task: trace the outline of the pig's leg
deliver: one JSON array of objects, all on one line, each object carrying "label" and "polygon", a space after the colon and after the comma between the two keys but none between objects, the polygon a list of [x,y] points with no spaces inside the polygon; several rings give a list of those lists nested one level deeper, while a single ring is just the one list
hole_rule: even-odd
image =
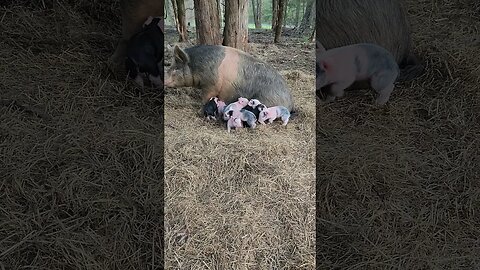
[{"label": "pig's leg", "polygon": [[162,88],[163,84],[163,82],[160,76],[160,75],[155,76],[151,75],[149,75],[149,79],[156,87],[161,88]]},{"label": "pig's leg", "polygon": [[250,127],[250,128],[254,129],[256,126],[256,124],[254,120],[250,120],[248,123],[248,124]]},{"label": "pig's leg", "polygon": [[287,115],[283,116],[282,117],[283,124],[282,125],[286,126],[289,120],[289,116],[285,116]]},{"label": "pig's leg", "polygon": [[375,102],[376,104],[381,106],[386,104],[387,103],[392,92],[394,88],[394,83],[395,79],[393,75],[389,73],[383,73],[372,77],[371,81],[371,85],[373,89],[377,92],[378,95]]},{"label": "pig's leg", "polygon": [[142,88],[144,87],[144,82],[143,78],[139,73],[135,78],[134,80],[136,84]]}]

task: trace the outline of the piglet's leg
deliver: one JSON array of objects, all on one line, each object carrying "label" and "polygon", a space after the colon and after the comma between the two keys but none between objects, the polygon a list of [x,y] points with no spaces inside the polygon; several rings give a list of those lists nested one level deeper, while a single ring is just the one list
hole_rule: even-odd
[{"label": "piglet's leg", "polygon": [[344,96],[344,90],[354,82],[348,81],[345,82],[338,82],[336,83],[331,85],[330,93],[329,94],[334,96],[340,98]]},{"label": "piglet's leg", "polygon": [[337,97],[340,98],[344,96],[344,89],[345,89],[353,83],[354,82],[346,81],[341,81],[343,82],[338,82],[333,84],[330,86],[330,90],[327,95],[325,101],[326,102],[333,102]]},{"label": "piglet's leg", "polygon": [[378,93],[378,95],[376,99],[375,104],[381,106],[387,103],[392,92],[394,88],[394,84],[395,78],[394,74],[387,73],[383,73],[383,74],[375,76],[371,79],[371,85],[374,90]]}]

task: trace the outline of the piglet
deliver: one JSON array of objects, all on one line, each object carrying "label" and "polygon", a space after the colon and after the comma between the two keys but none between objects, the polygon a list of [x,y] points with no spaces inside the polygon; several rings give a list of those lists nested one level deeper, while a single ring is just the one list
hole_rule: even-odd
[{"label": "piglet", "polygon": [[385,49],[377,45],[368,43],[362,43],[331,49],[324,52],[317,53],[316,66],[316,90],[320,89],[325,86],[330,85],[330,90],[325,101],[330,102],[334,101],[336,97],[342,97],[344,94],[344,90],[357,81],[369,81],[371,86],[378,94],[375,103],[378,105],[384,105],[389,99],[390,95],[394,88],[394,84],[399,74],[399,68],[392,54]]},{"label": "piglet", "polygon": [[237,128],[243,128],[243,125],[241,119],[239,118],[230,117],[227,122],[227,130],[230,134],[231,128],[239,129]]},{"label": "piglet", "polygon": [[223,111],[223,119],[226,121],[230,118],[232,110],[233,111],[239,111],[243,108],[248,105],[249,100],[245,98],[241,97],[237,99],[239,100],[238,101],[231,103],[227,106],[225,108]]},{"label": "piglet", "polygon": [[281,106],[276,106],[268,108],[267,108],[260,112],[258,121],[265,126],[265,122],[267,119],[269,123],[271,123],[276,119],[280,117],[282,121],[284,126],[288,123],[290,116],[290,114],[289,110],[285,107]]},{"label": "piglet", "polygon": [[225,102],[217,98],[215,101],[217,105],[217,111],[218,115],[222,115],[226,106]]},{"label": "piglet", "polygon": [[251,128],[255,128],[256,126],[257,117],[251,112],[247,110],[243,109],[239,110],[241,111],[233,111],[232,113],[232,117],[235,118],[241,119],[242,123],[244,122]]},{"label": "piglet", "polygon": [[248,103],[248,104],[244,109],[249,111],[253,113],[258,120],[259,114],[262,110],[266,108],[266,106],[256,99],[251,99]]},{"label": "piglet", "polygon": [[204,117],[208,120],[216,120],[216,116],[218,111],[218,108],[216,100],[218,100],[218,98],[216,97],[212,97],[205,105],[204,103],[203,109]]}]

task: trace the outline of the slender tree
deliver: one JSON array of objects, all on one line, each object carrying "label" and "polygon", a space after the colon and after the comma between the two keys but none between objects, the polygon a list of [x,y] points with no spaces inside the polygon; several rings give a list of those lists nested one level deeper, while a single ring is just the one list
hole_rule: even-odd
[{"label": "slender tree", "polygon": [[274,39],[274,43],[279,43],[280,41],[280,37],[281,37],[284,13],[284,9],[286,5],[286,0],[278,0],[277,19],[274,30],[275,35]]},{"label": "slender tree", "polygon": [[174,12],[175,20],[176,27],[179,34],[179,42],[183,42],[187,41],[187,27],[186,23],[185,6],[184,0],[171,0]]},{"label": "slender tree", "polygon": [[257,29],[261,29],[262,27],[262,0],[252,0],[252,5],[254,20],[256,30]]},{"label": "slender tree", "polygon": [[296,1],[295,16],[295,27],[298,27],[300,18],[300,12],[302,5],[303,0],[298,0]]},{"label": "slender tree", "polygon": [[310,26],[312,20],[312,16],[314,16],[314,6],[315,0],[308,0],[308,2],[307,2],[304,10],[304,14],[300,25],[297,29],[299,34],[303,34]]},{"label": "slender tree", "polygon": [[272,0],[272,30],[275,31],[277,22],[278,22],[278,8],[279,0]]},{"label": "slender tree", "polygon": [[233,47],[247,52],[248,38],[248,0],[227,0],[225,7],[225,19],[224,36],[223,45]]}]

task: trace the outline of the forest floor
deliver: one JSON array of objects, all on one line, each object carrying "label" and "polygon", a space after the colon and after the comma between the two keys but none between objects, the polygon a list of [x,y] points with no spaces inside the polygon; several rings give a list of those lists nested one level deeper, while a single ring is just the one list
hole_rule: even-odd
[{"label": "forest floor", "polygon": [[[249,53],[269,63],[283,75],[291,89],[299,115],[290,121],[286,128],[276,122],[271,125],[250,130],[245,129],[228,134],[224,122],[208,122],[196,114],[202,105],[199,91],[192,88],[165,88],[165,210],[166,268],[176,269],[314,269],[315,191],[315,137],[314,44],[306,42],[308,38],[285,37],[282,44],[272,44],[273,34],[268,30],[249,30],[250,48]],[[176,31],[167,28],[166,43],[172,46],[177,39]],[[166,56],[166,71],[172,60],[172,51],[167,49]],[[195,41],[191,39],[189,44],[178,44],[182,47],[192,46]]]},{"label": "forest floor", "polygon": [[373,94],[370,90],[347,92],[345,97],[332,104],[317,107],[317,178],[318,212],[317,235],[318,269],[478,269],[480,265],[480,213],[480,90],[480,6],[477,1],[465,0],[458,1],[406,0],[412,27],[414,51],[421,59],[426,68],[425,74],[411,82],[397,85],[386,109],[372,108]]}]

